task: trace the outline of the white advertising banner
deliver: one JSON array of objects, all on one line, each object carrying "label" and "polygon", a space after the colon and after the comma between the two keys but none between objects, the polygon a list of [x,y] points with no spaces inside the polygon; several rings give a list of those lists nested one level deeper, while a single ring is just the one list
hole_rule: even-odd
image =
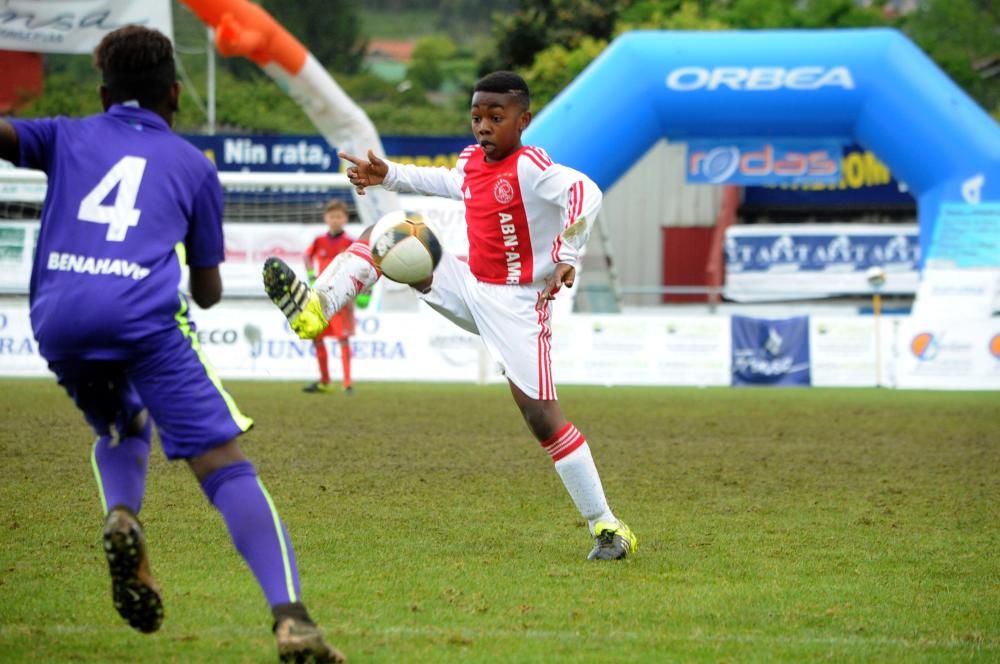
[{"label": "white advertising banner", "polygon": [[907,318],[900,321],[897,339],[896,380],[897,387],[920,389],[943,389],[1000,390],[1000,318],[965,321],[932,322],[926,319]]},{"label": "white advertising banner", "polygon": [[[556,325],[553,334],[554,375],[557,385],[576,384],[637,385],[729,385],[730,376],[730,341],[728,317],[585,316],[572,314]],[[471,335],[422,304],[415,313],[357,313],[357,333],[352,339],[352,375],[357,381],[501,382],[505,380],[478,337]],[[223,379],[299,380],[309,382],[319,377],[313,342],[298,339],[289,329],[283,317],[267,301],[226,301],[208,310],[195,309],[193,314],[203,351]],[[0,306],[0,376],[42,376],[49,375],[32,336],[26,300],[11,301]],[[341,372],[335,341],[327,340],[332,378],[337,381]]]},{"label": "white advertising banner", "polygon": [[976,319],[988,319],[994,310],[1000,310],[1000,269],[945,269],[928,267],[923,271],[911,314],[916,318],[955,320]]},{"label": "white advertising banner", "polygon": [[[356,335],[351,339],[352,357],[352,378],[361,381],[399,381],[476,382],[480,377],[482,344],[478,338],[461,330],[425,306],[415,313],[377,313],[356,312]],[[193,313],[203,349],[220,375],[225,378],[317,380],[318,372],[313,342],[298,339],[290,330],[283,316],[268,302],[227,302],[207,310],[197,310]],[[330,365],[331,375],[336,381],[341,376],[337,341],[327,339],[326,343],[331,354]]]},{"label": "white advertising banner", "polygon": [[34,377],[48,375],[47,364],[39,354],[30,323],[27,299],[0,301],[0,376],[11,377]]},{"label": "white advertising banner", "polygon": [[107,33],[128,24],[138,24],[159,30],[172,40],[172,18],[170,2],[166,0],[4,0],[0,5],[0,50],[89,54]]},{"label": "white advertising banner", "polygon": [[[425,306],[415,313],[366,314],[365,310],[357,313],[356,336],[351,338],[352,356],[352,377],[360,381],[395,381],[482,382],[488,369],[483,346],[479,338],[463,331]],[[298,380],[311,383],[319,376],[313,342],[300,340],[291,332],[284,318],[268,301],[226,301],[208,310],[195,309],[192,314],[203,351],[223,379]],[[26,300],[11,300],[0,305],[0,376],[48,376],[47,365],[39,355],[31,330]],[[325,340],[331,355],[329,365],[334,380],[339,379],[341,370],[336,340]]]},{"label": "white advertising banner", "polygon": [[38,236],[39,223],[34,221],[28,222],[0,221],[0,293],[28,294],[30,279],[35,244]]},{"label": "white advertising banner", "polygon": [[[730,316],[572,315],[557,317],[553,327],[553,372],[556,384],[716,386],[731,385],[732,341]],[[351,339],[354,378],[359,381],[407,381],[497,383],[505,380],[478,337],[465,332],[422,304],[413,312],[357,311],[357,334]],[[1000,390],[1000,319],[952,323],[931,323],[910,318],[886,317],[880,322],[882,385],[918,389]],[[291,333],[283,317],[265,300],[229,300],[207,310],[194,310],[198,337],[209,360],[224,379],[291,380],[310,382],[318,377],[314,346]],[[876,384],[874,318],[822,316],[810,320],[809,333],[812,385],[828,387],[869,387]],[[10,298],[0,301],[0,376],[33,377],[50,375],[32,336],[26,298]],[[327,340],[332,378],[339,379],[340,367],[335,341]]]},{"label": "white advertising banner", "polygon": [[575,314],[554,319],[553,328],[553,373],[557,387],[561,384],[651,385],[730,385],[731,339],[728,317],[678,317]]},{"label": "white advertising banner", "polygon": [[876,376],[875,322],[873,317],[849,317],[811,316],[809,322],[809,340],[811,363],[811,385],[823,387],[860,386],[868,387],[875,386],[878,378],[884,385],[889,376],[886,369],[891,351],[893,327],[891,322],[883,319],[879,321],[883,369],[881,376]]}]

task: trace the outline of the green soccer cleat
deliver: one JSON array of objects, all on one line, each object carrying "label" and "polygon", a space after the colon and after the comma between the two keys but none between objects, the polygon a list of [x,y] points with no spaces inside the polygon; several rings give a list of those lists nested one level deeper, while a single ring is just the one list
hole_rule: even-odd
[{"label": "green soccer cleat", "polygon": [[287,318],[293,331],[302,339],[313,339],[327,328],[328,320],[323,311],[319,295],[296,276],[294,272],[285,262],[278,258],[270,257],[265,262],[263,270],[264,289],[271,300]]},{"label": "green soccer cleat", "polygon": [[317,381],[303,388],[303,392],[310,393],[333,393],[333,388],[329,383],[324,383]]},{"label": "green soccer cleat", "polygon": [[604,522],[597,522],[594,528],[595,546],[588,556],[588,560],[614,560],[625,559],[634,553],[637,548],[637,538],[628,526],[620,521],[616,524]]},{"label": "green soccer cleat", "polygon": [[127,507],[117,506],[107,514],[103,534],[103,549],[109,565],[112,582],[113,603],[119,614],[135,629],[144,633],[156,632],[162,624],[164,613],[158,586],[152,576],[141,527],[135,514]]}]

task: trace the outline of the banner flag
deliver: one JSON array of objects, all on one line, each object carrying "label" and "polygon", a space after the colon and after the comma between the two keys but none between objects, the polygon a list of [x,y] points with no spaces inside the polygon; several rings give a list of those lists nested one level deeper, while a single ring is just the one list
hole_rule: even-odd
[{"label": "banner flag", "polygon": [[173,41],[171,5],[167,0],[58,0],[42,2],[35,0],[5,0],[0,6],[0,50],[61,53],[90,54],[107,33],[128,24],[137,24],[160,31]]},{"label": "banner flag", "polygon": [[759,319],[741,316],[732,316],[732,382],[733,386],[754,385],[808,386],[811,382],[810,368],[809,324],[807,315],[780,320]]}]

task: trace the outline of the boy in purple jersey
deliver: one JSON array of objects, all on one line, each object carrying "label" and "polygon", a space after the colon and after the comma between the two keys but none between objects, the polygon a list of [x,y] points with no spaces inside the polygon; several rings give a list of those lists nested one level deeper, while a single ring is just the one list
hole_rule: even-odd
[{"label": "boy in purple jersey", "polygon": [[223,291],[218,266],[224,258],[221,187],[213,164],[170,129],[179,98],[172,46],[163,34],[135,25],[110,32],[95,50],[95,63],[104,78],[100,93],[105,113],[81,119],[0,120],[0,157],[21,166],[45,171],[49,176],[30,288],[30,320],[43,357],[97,434],[91,459],[106,517],[102,541],[110,569],[114,606],[133,628],[143,632],[157,631],[164,616],[159,587],[151,573],[138,513],[143,499],[153,423],[158,429],[166,457],[186,460],[210,501],[222,514],[234,544],[252,571],[271,606],[281,661],[340,662],[344,656],[327,644],[301,602],[297,566],[292,545],[270,497],[236,439],[254,423],[242,414],[202,355],[185,295],[178,290],[183,262],[190,266],[190,296],[204,309],[218,302]]}]

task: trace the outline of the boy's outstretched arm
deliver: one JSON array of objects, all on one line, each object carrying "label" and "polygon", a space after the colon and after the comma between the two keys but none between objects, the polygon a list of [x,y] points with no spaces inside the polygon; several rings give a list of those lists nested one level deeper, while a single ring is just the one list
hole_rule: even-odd
[{"label": "boy's outstretched arm", "polygon": [[0,118],[0,159],[6,160],[16,164],[19,162],[19,144],[17,135],[12,125]]},{"label": "boy's outstretched arm", "polygon": [[346,174],[349,180],[359,195],[364,195],[364,189],[369,186],[374,186],[382,183],[389,169],[388,164],[375,155],[373,151],[369,150],[367,160],[342,152],[338,152],[338,156],[354,164],[346,169]]}]

